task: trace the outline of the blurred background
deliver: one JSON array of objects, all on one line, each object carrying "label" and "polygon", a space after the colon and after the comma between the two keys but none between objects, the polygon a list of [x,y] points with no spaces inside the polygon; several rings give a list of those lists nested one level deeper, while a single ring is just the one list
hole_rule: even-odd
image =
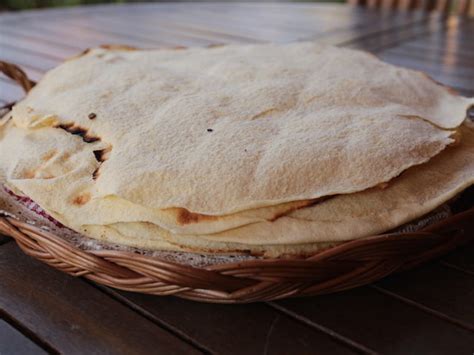
[{"label": "blurred background", "polygon": [[[0,10],[18,10],[34,8],[56,7],[69,6],[74,6],[88,4],[115,3],[151,2],[171,2],[168,0],[154,0],[150,1],[136,0],[0,0]],[[281,1],[275,0],[271,1],[261,0],[257,2],[334,2],[345,2],[345,0],[301,0],[295,1],[287,0]],[[179,0],[174,2],[200,2],[195,0]],[[236,2],[240,0],[221,0],[218,2]]]},{"label": "blurred background", "polygon": [[[120,3],[137,3],[141,2],[156,3],[165,3],[176,2],[187,3],[206,2],[202,0],[0,0],[0,11],[14,11],[41,8],[62,7],[85,5]],[[255,0],[251,1],[239,0],[213,0],[213,2],[226,3],[244,2],[251,3],[315,3],[343,3],[347,2],[368,4],[371,6],[376,6],[385,2],[391,6],[398,4],[402,6],[412,6],[412,8],[418,6],[406,5],[415,3],[422,4],[422,7],[433,8],[440,6],[445,7],[448,12],[455,12],[456,8],[456,0],[452,1],[448,0]],[[471,5],[470,15],[474,14],[474,5]],[[460,1],[468,4],[469,0],[460,0]]]}]

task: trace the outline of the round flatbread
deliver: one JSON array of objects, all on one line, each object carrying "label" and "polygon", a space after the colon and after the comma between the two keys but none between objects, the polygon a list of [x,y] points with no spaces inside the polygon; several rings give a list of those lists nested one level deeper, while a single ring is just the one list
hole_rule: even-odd
[{"label": "round flatbread", "polygon": [[304,255],[341,242],[385,232],[427,214],[449,200],[474,183],[474,129],[463,125],[461,143],[457,146],[448,148],[426,164],[411,168],[394,180],[385,189],[375,188],[357,193],[338,196],[313,206],[300,209],[276,220],[257,223],[211,235],[183,235],[173,234],[151,223],[117,223],[105,226],[92,225],[82,226],[82,232],[98,239],[118,242],[128,245],[150,249],[161,248],[166,242],[166,249],[210,253],[248,252],[273,257],[289,254]]},{"label": "round flatbread", "polygon": [[412,166],[424,163],[454,142],[455,129],[463,120],[466,109],[474,100],[455,95],[420,73],[388,65],[365,53],[310,43],[231,46],[207,49],[132,51],[113,49],[95,49],[65,63],[48,73],[26,98],[0,121],[0,180],[17,193],[29,196],[59,220],[73,228],[89,225],[110,225],[116,223],[151,223],[173,234],[209,235],[260,222],[272,221],[329,196],[358,192],[390,180]]}]

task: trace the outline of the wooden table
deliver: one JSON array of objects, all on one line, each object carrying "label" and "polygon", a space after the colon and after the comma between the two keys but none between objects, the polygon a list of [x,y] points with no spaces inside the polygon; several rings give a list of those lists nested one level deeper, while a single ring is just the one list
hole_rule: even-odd
[{"label": "wooden table", "polygon": [[[412,271],[390,277],[373,285],[334,295],[237,306],[201,304],[170,297],[157,297],[117,291],[62,274],[22,254],[12,240],[0,236],[0,354],[32,354],[49,352],[90,354],[95,353],[133,354],[150,353],[174,354],[191,353],[246,354],[321,354],[354,353],[415,354],[473,354],[474,348],[474,245],[469,245],[439,260]],[[474,21],[453,17],[445,19],[416,13],[406,14],[384,13],[340,5],[292,4],[176,4],[114,5],[0,14],[0,59],[20,64],[34,80],[39,80],[45,71],[88,47],[115,43],[146,47],[177,46],[201,46],[218,43],[247,43],[251,42],[311,40],[369,50],[388,62],[425,71],[439,81],[467,95],[474,95]],[[21,98],[22,92],[3,76],[0,80],[0,101],[7,102]]]}]

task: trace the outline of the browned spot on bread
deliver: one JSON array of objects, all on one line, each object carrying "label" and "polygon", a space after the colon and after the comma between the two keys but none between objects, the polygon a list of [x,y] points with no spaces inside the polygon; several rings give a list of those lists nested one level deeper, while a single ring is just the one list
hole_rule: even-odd
[{"label": "browned spot on bread", "polygon": [[212,48],[221,47],[225,45],[226,44],[220,43],[216,43],[214,44],[210,44],[206,47],[208,48]]},{"label": "browned spot on bread", "polygon": [[108,44],[104,44],[99,47],[101,48],[111,50],[119,50],[128,51],[132,51],[139,50],[135,47],[126,45]]},{"label": "browned spot on bread", "polygon": [[22,177],[22,178],[27,179],[31,179],[35,178],[36,172],[35,170],[27,170],[23,172]]},{"label": "browned spot on bread", "polygon": [[275,108],[271,108],[257,114],[250,118],[250,120],[258,119],[259,118],[263,118],[277,111]]},{"label": "browned spot on bread", "polygon": [[302,208],[310,207],[323,202],[333,197],[334,196],[326,196],[315,199],[309,200],[303,200],[293,206],[287,210],[281,213],[277,214],[271,219],[268,221],[273,222],[282,217]]},{"label": "browned spot on bread", "polygon": [[41,157],[41,160],[45,162],[49,161],[57,152],[57,151],[58,150],[54,149],[50,151],[45,154]]},{"label": "browned spot on bread", "polygon": [[53,149],[48,152],[42,155],[40,159],[41,159],[42,163],[37,167],[29,169],[30,170],[25,170],[22,175],[22,178],[27,179],[32,179],[36,178],[43,179],[50,179],[55,177],[50,174],[42,172],[42,171],[47,164],[47,162],[51,159],[57,154],[57,149]]},{"label": "browned spot on bread", "polygon": [[48,174],[43,176],[40,178],[45,179],[52,179],[56,177],[50,174]]},{"label": "browned spot on bread", "polygon": [[182,225],[184,225],[194,223],[198,223],[204,221],[210,221],[215,220],[219,217],[217,216],[206,215],[202,214],[196,213],[191,212],[186,209],[182,208],[173,208],[173,210],[177,212],[177,222]]},{"label": "browned spot on bread", "polygon": [[73,200],[73,204],[78,205],[83,205],[90,201],[91,197],[90,193],[86,192],[86,193],[76,196]]}]

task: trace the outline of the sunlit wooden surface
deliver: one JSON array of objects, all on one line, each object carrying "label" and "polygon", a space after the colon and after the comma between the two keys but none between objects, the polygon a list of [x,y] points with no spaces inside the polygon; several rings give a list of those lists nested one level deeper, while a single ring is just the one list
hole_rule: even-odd
[{"label": "sunlit wooden surface", "polygon": [[[474,248],[472,244],[442,259],[410,272],[391,277],[374,285],[334,295],[249,305],[227,306],[200,304],[169,297],[163,298],[119,292],[64,275],[23,255],[11,240],[0,236],[0,319],[0,354],[17,353],[88,353],[140,354],[144,353],[291,354],[383,353],[388,354],[471,354],[474,349]],[[428,16],[420,12],[394,12],[341,5],[291,4],[139,4],[84,7],[0,14],[0,59],[20,64],[34,80],[39,80],[48,69],[89,47],[105,44],[125,44],[146,48],[182,45],[187,46],[203,46],[219,43],[249,43],[309,40],[367,50],[392,63],[426,72],[440,82],[466,95],[474,96],[474,20],[458,17],[444,18],[435,14]],[[5,103],[20,99],[23,93],[8,78],[0,77],[0,102]]]},{"label": "sunlit wooden surface", "polygon": [[372,8],[388,8],[402,10],[420,9],[426,11],[435,11],[446,14],[451,14],[451,13],[464,16],[474,16],[474,0],[348,0],[347,2],[352,5],[366,6]]}]

